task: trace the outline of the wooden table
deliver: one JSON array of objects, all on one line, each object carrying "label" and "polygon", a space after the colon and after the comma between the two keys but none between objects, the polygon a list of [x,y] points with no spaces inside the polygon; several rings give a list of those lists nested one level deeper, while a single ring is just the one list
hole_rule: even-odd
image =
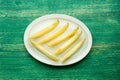
[{"label": "wooden table", "polygon": [[[118,0],[65,0],[0,0],[0,80],[24,80],[28,79],[33,80],[65,80],[120,80],[120,1]],[[84,22],[87,25],[91,32],[93,37],[93,45],[91,50],[85,59],[73,65],[64,67],[57,67],[49,66],[39,62],[29,55],[24,46],[23,39],[24,32],[29,23],[35,19],[43,15],[47,14],[51,14],[53,13],[66,14],[77,18]]]}]

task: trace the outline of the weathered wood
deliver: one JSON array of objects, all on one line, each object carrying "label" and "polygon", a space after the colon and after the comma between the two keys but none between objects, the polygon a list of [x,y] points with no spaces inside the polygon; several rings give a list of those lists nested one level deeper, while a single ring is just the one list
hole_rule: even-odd
[{"label": "weathered wood", "polygon": [[[113,80],[120,80],[120,1],[118,0],[102,0],[104,1],[98,0],[0,0],[0,80],[22,80],[26,79],[37,80],[43,79],[42,80],[54,79],[59,80]],[[88,27],[92,33],[93,39],[93,45],[91,50],[87,57],[81,61],[73,65],[65,67],[55,67],[46,65],[41,63],[30,56],[26,50],[24,46],[23,39],[24,32],[28,24],[33,20],[40,16],[47,14],[51,14],[52,13],[60,13],[70,15],[75,17],[79,19],[85,23]]]}]

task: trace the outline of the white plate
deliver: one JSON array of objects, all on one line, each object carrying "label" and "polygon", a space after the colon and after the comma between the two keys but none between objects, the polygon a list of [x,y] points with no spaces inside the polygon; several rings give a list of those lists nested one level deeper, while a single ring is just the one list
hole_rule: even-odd
[{"label": "white plate", "polygon": [[[31,55],[36,59],[41,62],[45,63],[46,64],[57,66],[63,66],[72,64],[77,62],[81,60],[87,55],[91,48],[92,44],[92,38],[91,34],[89,30],[84,23],[77,19],[71,16],[66,15],[62,14],[49,14],[51,15],[46,15],[38,18],[36,19],[31,23],[30,23],[25,31],[24,36],[24,43],[26,48],[30,54]],[[56,29],[58,29],[63,25],[68,22],[70,23],[68,24],[70,24],[68,29],[63,35],[72,30],[75,29],[76,26],[79,26],[82,30],[83,31],[82,35],[79,39],[79,40],[84,36],[86,36],[86,40],[83,46],[70,58],[64,63],[56,62],[53,61],[47,57],[42,53],[32,46],[30,42],[29,43],[29,38],[31,35],[44,28],[55,21],[57,19],[61,20],[60,21],[60,23],[57,28],[51,32],[49,34],[55,31],[56,31]],[[55,50],[52,48],[48,48],[47,46],[43,45],[46,49],[52,52]],[[77,41],[73,46],[70,47],[67,51],[72,48],[76,43],[77,45]],[[59,45],[55,47],[53,48],[55,48],[59,46],[61,45]],[[64,55],[59,56],[61,57]]]}]

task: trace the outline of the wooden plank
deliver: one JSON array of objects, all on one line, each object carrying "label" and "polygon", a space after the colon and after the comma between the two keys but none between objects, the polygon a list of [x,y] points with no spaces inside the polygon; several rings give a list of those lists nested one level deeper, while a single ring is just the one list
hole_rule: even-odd
[{"label": "wooden plank", "polygon": [[[54,79],[59,80],[120,80],[120,61],[119,63],[120,55],[120,23],[120,1],[118,0],[103,0],[105,1],[97,0],[91,0],[87,1],[83,0],[42,0],[37,1],[33,0],[4,0],[0,0],[0,80],[22,80],[27,79],[34,80],[41,80],[39,79],[46,80],[50,80]],[[81,61],[73,65],[64,67],[55,67],[46,65],[38,61],[31,57],[24,47],[23,38],[24,32],[27,26],[30,22],[38,17],[46,14],[50,14],[51,13],[60,13],[70,15],[75,17],[81,20],[87,25],[91,32],[93,37],[93,45],[91,50],[87,57]]]}]

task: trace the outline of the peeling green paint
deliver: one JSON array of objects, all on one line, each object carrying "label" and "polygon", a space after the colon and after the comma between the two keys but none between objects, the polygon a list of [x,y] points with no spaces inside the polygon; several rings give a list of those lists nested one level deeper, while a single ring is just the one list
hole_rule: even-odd
[{"label": "peeling green paint", "polygon": [[[120,1],[118,0],[0,0],[0,80],[24,80],[28,79],[33,80],[120,80],[119,75],[120,77],[120,61],[119,63],[120,55],[120,23]],[[81,61],[73,65],[65,67],[56,67],[50,66],[43,64],[31,57],[24,47],[23,38],[24,32],[29,23],[33,20],[43,15],[49,14],[53,14],[51,13],[58,13],[70,15],[79,19],[85,23],[87,25],[91,32],[93,37],[93,45],[91,50],[87,57]]]}]

